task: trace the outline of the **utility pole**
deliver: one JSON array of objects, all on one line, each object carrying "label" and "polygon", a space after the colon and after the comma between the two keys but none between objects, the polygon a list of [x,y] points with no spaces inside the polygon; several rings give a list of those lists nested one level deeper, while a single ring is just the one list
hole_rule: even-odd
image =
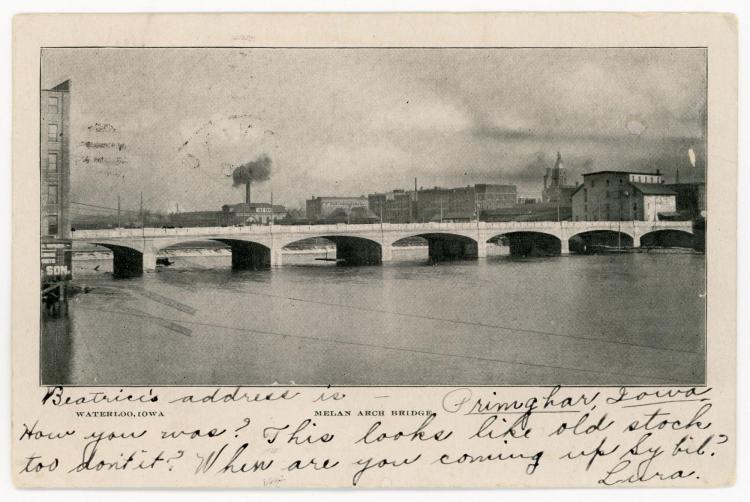
[{"label": "utility pole", "polygon": [[141,223],[141,227],[144,228],[145,226],[145,217],[143,207],[143,195],[141,190],[140,195],[140,200],[139,211]]},{"label": "utility pole", "polygon": [[409,200],[410,204],[410,223],[416,222],[417,216],[417,202],[418,198],[417,191],[417,176],[414,179],[414,196]]},{"label": "utility pole", "polygon": [[475,187],[474,191],[475,205],[475,218],[478,225],[479,219],[479,210],[478,199],[478,195]]},{"label": "utility pole", "polygon": [[121,228],[121,198],[119,194],[118,193],[117,200],[117,229]]},{"label": "utility pole", "polygon": [[618,192],[618,243],[617,247],[619,252],[621,248],[621,229],[622,213],[622,209],[621,205],[622,201],[622,192],[621,188]]},{"label": "utility pole", "polygon": [[417,222],[420,218],[419,209],[418,188],[417,177],[415,177],[414,180],[414,199],[413,203],[414,209],[414,220],[412,221]]}]

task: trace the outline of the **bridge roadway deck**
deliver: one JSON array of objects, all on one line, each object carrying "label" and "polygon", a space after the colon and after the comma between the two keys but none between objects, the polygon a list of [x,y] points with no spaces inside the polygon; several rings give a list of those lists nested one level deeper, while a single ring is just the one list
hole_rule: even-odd
[{"label": "bridge roadway deck", "polygon": [[72,232],[72,241],[97,244],[116,250],[133,251],[142,256],[130,257],[125,261],[142,260],[142,269],[155,269],[156,255],[160,249],[182,243],[204,240],[216,240],[229,244],[234,251],[242,246],[260,246],[254,253],[261,251],[270,254],[270,266],[281,266],[281,253],[283,248],[289,244],[302,240],[317,237],[328,238],[343,245],[353,242],[368,242],[379,247],[381,261],[390,261],[392,245],[401,239],[418,236],[426,237],[431,246],[433,241],[457,239],[476,247],[476,257],[485,257],[487,241],[499,236],[517,234],[544,234],[560,240],[560,254],[568,254],[570,238],[589,232],[618,232],[629,237],[636,247],[640,246],[640,238],[649,233],[669,230],[693,234],[692,221],[617,221],[503,222],[473,222],[461,223],[357,224],[316,225],[260,225],[221,227],[153,228],[86,230]]}]

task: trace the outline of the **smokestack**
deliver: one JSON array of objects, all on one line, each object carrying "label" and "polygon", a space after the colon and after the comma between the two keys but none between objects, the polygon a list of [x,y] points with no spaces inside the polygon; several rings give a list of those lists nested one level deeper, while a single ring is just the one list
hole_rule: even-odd
[{"label": "smokestack", "polygon": [[251,184],[253,181],[258,182],[262,182],[270,178],[271,160],[267,155],[263,154],[254,161],[249,162],[236,167],[232,172],[233,186],[238,187],[244,184],[246,189],[245,196],[245,202],[249,204],[251,201]]}]

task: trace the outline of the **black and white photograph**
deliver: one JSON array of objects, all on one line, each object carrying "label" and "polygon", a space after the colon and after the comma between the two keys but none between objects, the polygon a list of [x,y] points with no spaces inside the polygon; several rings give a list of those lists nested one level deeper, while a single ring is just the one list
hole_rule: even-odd
[{"label": "black and white photograph", "polygon": [[707,74],[707,49],[702,47],[154,47],[81,46],[41,48],[39,168],[41,175],[40,385],[53,386],[653,386],[706,384]]}]

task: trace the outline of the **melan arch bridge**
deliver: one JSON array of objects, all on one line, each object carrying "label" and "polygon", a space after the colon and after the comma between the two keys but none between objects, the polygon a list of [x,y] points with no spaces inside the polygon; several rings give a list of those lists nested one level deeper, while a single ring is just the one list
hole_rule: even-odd
[{"label": "melan arch bridge", "polygon": [[282,249],[290,244],[313,238],[326,238],[336,243],[336,255],[347,265],[373,265],[391,261],[394,243],[406,238],[421,237],[428,241],[430,260],[478,259],[487,256],[487,247],[502,237],[506,238],[512,254],[529,254],[535,246],[544,246],[547,254],[567,254],[582,242],[590,243],[595,235],[613,237],[624,246],[637,247],[646,242],[660,243],[665,235],[681,235],[692,240],[693,229],[691,221],[601,221],[521,222],[473,222],[461,223],[353,224],[294,226],[282,225],[223,227],[157,228],[82,230],[73,232],[72,241],[103,246],[113,251],[113,272],[116,277],[134,276],[156,268],[157,255],[162,249],[183,243],[211,240],[223,243],[231,248],[233,269],[252,269],[282,266]]}]

